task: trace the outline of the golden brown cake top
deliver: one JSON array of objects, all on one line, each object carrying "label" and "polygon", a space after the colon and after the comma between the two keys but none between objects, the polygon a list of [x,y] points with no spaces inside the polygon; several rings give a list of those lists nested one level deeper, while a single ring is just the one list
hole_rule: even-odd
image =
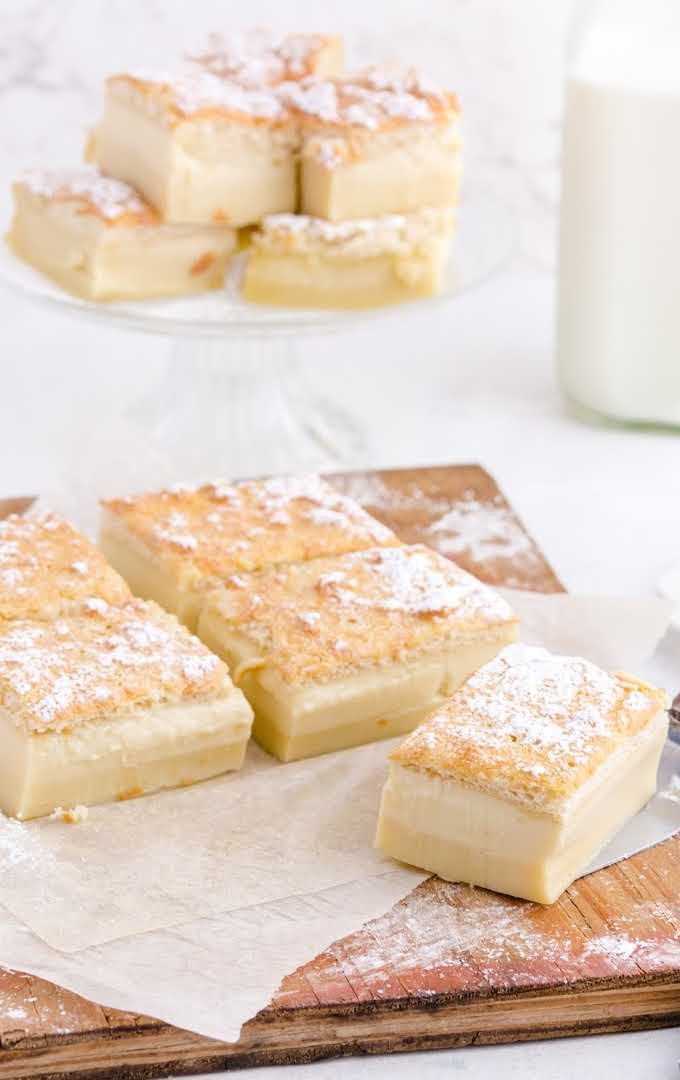
[{"label": "golden brown cake top", "polygon": [[455,95],[437,87],[413,70],[400,75],[392,75],[375,68],[371,68],[357,75],[324,80],[312,77],[281,87],[281,93],[306,127],[336,130],[373,131],[384,130],[406,125],[426,125],[447,123],[459,115],[459,105]]},{"label": "golden brown cake top", "polygon": [[203,49],[187,57],[216,76],[233,80],[248,86],[274,85],[289,80],[296,80],[314,74],[324,62],[324,54],[330,49],[339,59],[342,51],[341,39],[334,35],[311,33],[296,33],[280,34],[263,28],[227,34],[212,33]]},{"label": "golden brown cake top", "polygon": [[473,676],[390,756],[398,764],[458,780],[546,812],[558,811],[614,752],[643,730],[665,706],[664,692],[624,675],[608,674],[584,659],[550,654],[544,649],[512,644]]},{"label": "golden brown cake top", "polygon": [[365,512],[357,503],[333,490],[324,480],[314,474],[238,482],[215,482],[196,487],[180,485],[164,491],[108,501],[103,504],[166,568],[181,589],[196,589],[242,571],[252,571],[271,565],[399,542],[392,532]]},{"label": "golden brown cake top", "polygon": [[288,683],[311,682],[341,676],[345,671],[406,660],[415,652],[448,648],[457,643],[495,636],[499,630],[513,631],[517,619],[503,598],[443,557],[421,545],[373,549],[270,570],[248,576],[236,576],[209,596],[205,609],[243,633],[257,646],[266,665]]},{"label": "golden brown cake top", "polygon": [[156,211],[144,201],[134,188],[122,181],[104,176],[93,167],[85,166],[78,169],[34,169],[26,171],[17,181],[17,185],[25,188],[33,194],[49,202],[73,204],[78,213],[97,216],[107,225],[155,224],[160,220]]},{"label": "golden brown cake top", "polygon": [[114,75],[107,80],[109,91],[117,97],[142,103],[151,114],[161,116],[170,127],[186,121],[226,120],[234,123],[249,124],[280,125],[289,119],[290,112],[279,88],[264,85],[250,86],[235,80],[223,79],[195,64],[173,71],[142,70]]},{"label": "golden brown cake top", "polygon": [[107,719],[152,706],[212,699],[232,690],[226,667],[175,619],[154,604],[134,599],[122,607],[111,607],[100,601],[95,611],[50,622],[17,621],[0,624],[0,706],[7,710],[15,723],[34,733],[60,732],[84,722]]},{"label": "golden brown cake top", "polygon": [[266,216],[251,238],[252,245],[259,249],[286,254],[322,254],[327,257],[369,257],[383,254],[406,255],[422,250],[433,242],[449,236],[454,226],[454,210],[446,208],[429,208],[406,215],[391,214],[380,217],[334,222],[301,214],[284,213]]},{"label": "golden brown cake top", "polygon": [[69,523],[57,514],[46,513],[34,516],[13,515],[0,522],[0,624],[7,619],[51,619],[103,601],[115,605],[124,604],[132,598],[126,583],[106,561],[102,553]]}]

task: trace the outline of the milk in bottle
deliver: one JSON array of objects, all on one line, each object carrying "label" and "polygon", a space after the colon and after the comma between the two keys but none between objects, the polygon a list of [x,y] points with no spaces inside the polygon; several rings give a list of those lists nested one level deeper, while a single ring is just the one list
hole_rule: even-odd
[{"label": "milk in bottle", "polygon": [[562,385],[569,399],[583,410],[623,421],[680,425],[680,0],[595,0],[579,7],[568,70],[563,162],[558,327],[558,362]]}]

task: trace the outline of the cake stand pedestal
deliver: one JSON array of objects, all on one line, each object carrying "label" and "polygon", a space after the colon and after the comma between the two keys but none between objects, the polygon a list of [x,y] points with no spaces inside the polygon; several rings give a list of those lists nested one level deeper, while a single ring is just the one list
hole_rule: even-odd
[{"label": "cake stand pedestal", "polygon": [[[15,258],[7,248],[0,252],[0,282],[46,309],[51,308],[99,322],[108,333],[112,327],[169,339],[170,354],[159,378],[150,387],[146,371],[141,382],[147,384],[130,404],[110,409],[98,422],[96,439],[85,448],[74,438],[72,453],[60,455],[60,492],[45,492],[56,506],[88,525],[94,518],[97,496],[215,477],[253,476],[265,473],[346,468],[367,463],[371,449],[356,423],[307,379],[306,354],[316,370],[324,364],[323,347],[329,336],[356,330],[366,322],[407,319],[414,309],[436,320],[451,301],[486,280],[508,260],[514,244],[513,218],[494,198],[478,194],[464,203],[442,294],[416,304],[357,312],[302,311],[254,306],[243,301],[239,292],[244,257],[235,259],[226,289],[195,297],[172,300],[95,304],[73,298]],[[83,506],[91,507],[92,520],[83,521]]]},{"label": "cake stand pedestal", "polygon": [[265,338],[177,340],[160,383],[150,394],[138,400],[131,409],[130,421],[149,430],[145,471],[153,474],[155,484],[181,479],[195,480],[215,475],[238,477],[309,469],[322,470],[356,463],[367,448],[361,432],[348,415],[321,396],[308,377],[304,354],[298,341],[287,334]]}]

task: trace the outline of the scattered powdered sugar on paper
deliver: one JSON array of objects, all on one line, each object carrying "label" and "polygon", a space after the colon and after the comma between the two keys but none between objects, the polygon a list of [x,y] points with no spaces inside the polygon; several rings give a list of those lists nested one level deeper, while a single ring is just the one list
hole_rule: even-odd
[{"label": "scattered powdered sugar on paper", "polygon": [[680,776],[674,774],[668,787],[661,791],[657,792],[657,797],[667,800],[674,803],[680,804]]},{"label": "scattered powdered sugar on paper", "polygon": [[22,174],[19,181],[35,194],[50,199],[66,199],[83,200],[90,203],[107,219],[114,219],[128,213],[141,213],[147,211],[148,207],[132,187],[122,181],[103,176],[93,167],[83,167],[74,170],[60,169],[31,169]]}]

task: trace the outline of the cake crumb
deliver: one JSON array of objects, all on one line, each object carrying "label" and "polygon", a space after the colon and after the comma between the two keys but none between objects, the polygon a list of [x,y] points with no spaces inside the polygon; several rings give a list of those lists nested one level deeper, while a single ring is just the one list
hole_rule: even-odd
[{"label": "cake crumb", "polygon": [[71,825],[77,825],[82,824],[88,819],[89,811],[87,807],[83,805],[76,805],[75,807],[69,808],[64,808],[59,806],[54,809],[49,817],[49,821],[59,821]]}]

